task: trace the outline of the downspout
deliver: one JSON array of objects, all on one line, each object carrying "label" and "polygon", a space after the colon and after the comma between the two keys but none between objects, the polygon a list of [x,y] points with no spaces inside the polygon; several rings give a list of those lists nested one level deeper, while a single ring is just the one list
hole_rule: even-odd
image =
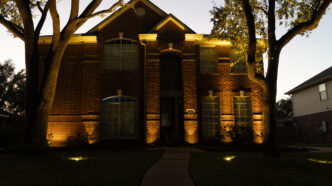
[{"label": "downspout", "polygon": [[147,119],[147,115],[146,111],[147,113],[146,107],[147,109],[147,103],[146,98],[147,100],[146,91],[146,45],[143,40],[140,40],[140,44],[144,47],[144,68],[143,66],[144,70],[144,135],[145,133],[144,138],[145,143],[146,141],[146,129]]}]

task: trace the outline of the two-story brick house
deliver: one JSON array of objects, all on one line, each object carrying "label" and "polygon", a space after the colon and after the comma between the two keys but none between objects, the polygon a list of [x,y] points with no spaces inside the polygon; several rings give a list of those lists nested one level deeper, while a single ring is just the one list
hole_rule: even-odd
[{"label": "two-story brick house", "polygon": [[330,128],[332,123],[332,101],[331,97],[332,87],[332,67],[330,67],[306,81],[289,91],[285,94],[291,94],[292,98],[293,106],[293,115],[295,123],[298,127],[299,141],[303,143],[332,143],[332,132]]},{"label": "two-story brick house", "polygon": [[[231,65],[230,48],[232,43],[214,38],[209,38],[203,34],[197,34],[191,29],[171,14],[167,14],[148,0],[131,0],[128,5],[120,9],[86,33],[72,37],[63,57],[54,102],[49,119],[48,128],[48,136],[51,141],[51,145],[63,145],[69,137],[84,133],[88,134],[91,143],[102,140],[133,140],[147,143],[180,144],[185,143],[194,144],[205,141],[213,140],[227,143],[244,134],[251,133],[247,140],[262,144],[262,90],[258,85],[250,81],[246,75],[246,64],[242,62]],[[41,59],[44,59],[51,38],[46,36],[40,39],[39,44],[41,52]]]}]

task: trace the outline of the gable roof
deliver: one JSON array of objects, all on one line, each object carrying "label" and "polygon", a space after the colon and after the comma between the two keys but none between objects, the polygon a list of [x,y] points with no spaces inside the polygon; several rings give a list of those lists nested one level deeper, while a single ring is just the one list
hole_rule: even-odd
[{"label": "gable roof", "polygon": [[185,24],[182,22],[177,18],[174,15],[170,14],[169,15],[159,22],[150,32],[150,33],[154,33],[164,26],[167,23],[171,21],[172,22],[177,25],[177,26],[183,30],[188,33],[195,33],[194,31]]},{"label": "gable roof", "polygon": [[129,9],[135,7],[135,6],[138,2],[142,2],[143,3],[147,6],[153,10],[158,14],[162,16],[167,16],[167,13],[166,13],[150,1],[148,0],[131,0],[123,7],[119,9],[104,20],[95,26],[86,33],[86,34],[90,34],[100,30],[110,23],[118,17]]},{"label": "gable roof", "polygon": [[296,87],[285,93],[286,94],[292,94],[299,91],[304,89],[307,88],[311,87],[332,79],[332,66],[327,69],[323,71],[306,81]]}]

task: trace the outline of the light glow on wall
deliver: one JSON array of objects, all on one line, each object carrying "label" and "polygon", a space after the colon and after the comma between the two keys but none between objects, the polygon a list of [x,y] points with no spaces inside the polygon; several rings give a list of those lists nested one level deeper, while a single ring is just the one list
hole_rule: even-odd
[{"label": "light glow on wall", "polygon": [[149,144],[155,143],[159,138],[160,132],[160,121],[155,121],[151,120],[153,121],[147,121],[146,124],[146,143]]},{"label": "light glow on wall", "polygon": [[198,126],[198,122],[196,121],[188,121],[188,120],[184,122],[185,136],[185,141],[190,144],[194,144],[198,143],[198,132],[197,130]]}]

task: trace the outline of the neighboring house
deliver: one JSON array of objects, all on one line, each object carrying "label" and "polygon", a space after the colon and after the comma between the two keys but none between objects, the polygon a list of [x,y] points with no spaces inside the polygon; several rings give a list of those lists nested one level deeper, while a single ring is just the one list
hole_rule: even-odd
[{"label": "neighboring house", "polygon": [[[48,129],[48,137],[52,146],[64,145],[68,138],[87,136],[90,144],[101,140],[138,142],[150,144],[159,143],[168,145],[189,144],[213,140],[227,143],[242,135],[248,136],[247,140],[257,143],[263,143],[262,104],[262,89],[256,84],[248,79],[245,62],[232,63],[230,47],[230,42],[208,37],[203,34],[197,34],[191,29],[171,14],[167,14],[148,0],[132,0],[125,6],[84,34],[72,36],[62,60],[54,102],[49,118]],[[39,44],[41,59],[45,59],[51,39],[49,35],[40,38]]]},{"label": "neighboring house", "polygon": [[291,90],[285,94],[292,94],[293,108],[293,115],[295,123],[298,127],[299,133],[299,138],[300,142],[309,143],[332,143],[332,87],[332,67],[331,67],[313,77]]}]

